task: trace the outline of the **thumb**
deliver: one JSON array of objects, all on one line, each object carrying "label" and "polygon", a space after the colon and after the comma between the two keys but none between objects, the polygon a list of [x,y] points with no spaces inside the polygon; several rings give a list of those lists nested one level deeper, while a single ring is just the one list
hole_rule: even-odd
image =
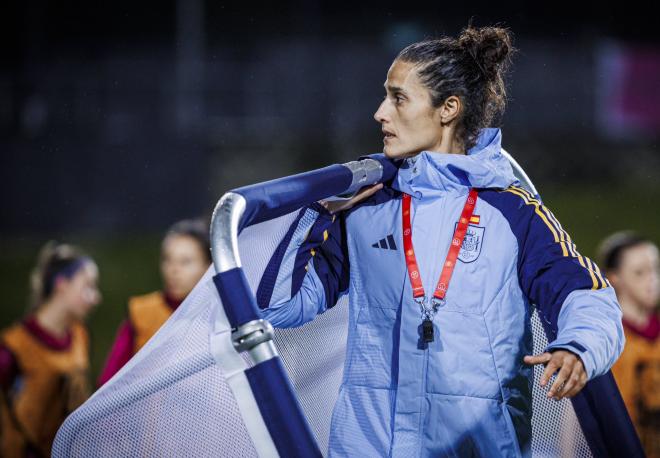
[{"label": "thumb", "polygon": [[529,365],[544,364],[550,361],[551,357],[552,357],[551,353],[547,352],[536,355],[528,355],[524,357],[524,362]]},{"label": "thumb", "polygon": [[344,201],[338,201],[326,202],[325,208],[333,214],[344,210],[348,210],[361,201],[364,200],[374,194],[378,191],[383,188],[383,183],[378,183],[371,186],[366,186],[360,189],[351,199]]},{"label": "thumb", "polygon": [[383,188],[383,183],[378,183],[371,186],[365,186],[354,195],[350,202],[356,203],[374,194],[379,190]]}]

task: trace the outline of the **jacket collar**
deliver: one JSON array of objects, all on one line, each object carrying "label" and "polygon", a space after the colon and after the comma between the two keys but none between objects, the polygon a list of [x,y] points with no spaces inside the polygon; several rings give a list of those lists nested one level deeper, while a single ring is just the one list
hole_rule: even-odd
[{"label": "jacket collar", "polygon": [[517,182],[510,163],[501,153],[501,131],[497,128],[482,129],[474,147],[470,149],[466,155],[451,154],[423,151],[414,157],[404,160],[393,183],[393,188],[418,198],[425,197],[438,196],[450,191],[467,192],[468,187],[483,188],[505,188]]}]

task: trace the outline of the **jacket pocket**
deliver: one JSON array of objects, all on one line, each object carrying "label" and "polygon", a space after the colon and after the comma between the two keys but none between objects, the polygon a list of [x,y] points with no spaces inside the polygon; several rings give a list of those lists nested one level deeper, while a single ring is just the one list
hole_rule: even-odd
[{"label": "jacket pocket", "polygon": [[436,330],[435,340],[428,345],[429,361],[427,376],[427,392],[432,393],[460,396],[466,396],[498,400],[502,400],[500,384],[494,361],[489,334],[482,315],[448,311],[439,311],[434,318]]},{"label": "jacket pocket", "polygon": [[422,456],[494,457],[513,458],[520,458],[520,454],[515,433],[511,428],[511,424],[508,419],[505,405],[499,401],[491,399],[486,399],[463,396],[451,396],[435,394],[427,394],[429,409],[423,425],[424,436]]},{"label": "jacket pocket", "polygon": [[394,309],[374,307],[365,304],[358,312],[355,326],[349,341],[349,364],[344,379],[347,384],[365,386],[383,389],[392,389],[392,368],[397,366],[399,342],[399,328],[397,324],[398,311]]}]

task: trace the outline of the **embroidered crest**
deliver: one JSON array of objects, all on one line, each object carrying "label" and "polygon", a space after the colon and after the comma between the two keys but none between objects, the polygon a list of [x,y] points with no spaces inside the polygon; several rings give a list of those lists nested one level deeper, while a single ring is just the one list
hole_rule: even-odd
[{"label": "embroidered crest", "polygon": [[468,227],[467,232],[463,241],[458,257],[459,260],[465,263],[471,263],[478,259],[480,254],[484,236],[485,228],[470,224]]}]

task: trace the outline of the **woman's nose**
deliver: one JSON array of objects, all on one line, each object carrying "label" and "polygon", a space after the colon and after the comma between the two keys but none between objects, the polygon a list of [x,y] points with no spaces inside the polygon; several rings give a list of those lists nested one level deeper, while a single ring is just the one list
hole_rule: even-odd
[{"label": "woman's nose", "polygon": [[385,112],[384,106],[387,100],[383,100],[374,114],[374,118],[377,122],[382,123],[385,121],[384,111]]}]

